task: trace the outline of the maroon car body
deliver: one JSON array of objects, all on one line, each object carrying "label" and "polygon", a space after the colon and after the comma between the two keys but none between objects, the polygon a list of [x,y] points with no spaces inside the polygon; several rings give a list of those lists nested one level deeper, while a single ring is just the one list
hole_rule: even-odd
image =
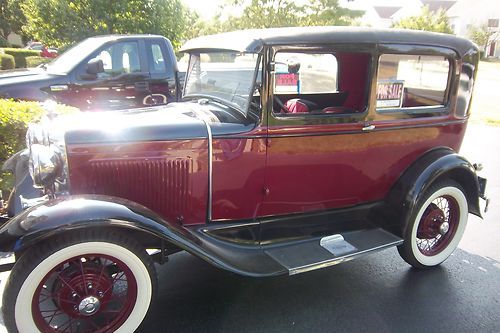
[{"label": "maroon car body", "polygon": [[[477,47],[469,41],[448,35],[408,31],[326,27],[250,30],[198,38],[187,43],[182,50],[190,54],[183,102],[150,109],[83,115],[71,120],[53,120],[50,126],[64,128],[63,135],[44,136],[50,129],[28,131],[31,173],[36,185],[43,187],[47,197],[22,201],[28,208],[9,219],[0,229],[0,250],[16,252],[18,262],[14,268],[21,282],[10,281],[6,293],[13,301],[4,302],[4,317],[8,328],[53,329],[59,318],[39,319],[47,306],[40,290],[49,284],[57,298],[71,295],[68,307],[55,302],[63,317],[86,332],[136,328],[144,316],[156,283],[151,259],[163,263],[168,255],[184,249],[216,266],[247,276],[295,274],[343,262],[396,245],[403,259],[416,268],[430,268],[443,262],[455,249],[463,233],[469,213],[481,216],[480,198],[485,198],[486,180],[476,175],[481,166],[472,164],[458,154],[466,129],[479,56]],[[103,286],[116,285],[117,275],[126,285],[126,298],[102,292]],[[118,305],[109,319],[105,313],[111,298]],[[19,312],[24,301],[32,305],[32,316]],[[38,288],[30,289],[22,280],[29,277]],[[148,258],[144,249],[157,249],[157,254]],[[34,246],[42,248],[34,261]]]}]

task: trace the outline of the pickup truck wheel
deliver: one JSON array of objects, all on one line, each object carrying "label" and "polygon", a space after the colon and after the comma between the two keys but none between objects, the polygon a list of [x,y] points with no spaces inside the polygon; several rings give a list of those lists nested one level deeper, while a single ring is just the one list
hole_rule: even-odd
[{"label": "pickup truck wheel", "polygon": [[3,311],[5,323],[9,332],[134,332],[145,317],[151,302],[156,283],[156,277],[153,263],[145,251],[138,243],[119,233],[107,232],[94,233],[86,231],[54,239],[37,247],[33,247],[21,257],[14,267],[6,286],[3,301]]},{"label": "pickup truck wheel", "polygon": [[445,181],[437,184],[430,188],[416,206],[415,213],[412,217],[406,229],[404,237],[404,243],[397,248],[402,258],[411,265],[417,268],[429,268],[440,264],[449,257],[456,248],[464,233],[468,217],[468,206],[464,191],[459,184],[453,181]]}]

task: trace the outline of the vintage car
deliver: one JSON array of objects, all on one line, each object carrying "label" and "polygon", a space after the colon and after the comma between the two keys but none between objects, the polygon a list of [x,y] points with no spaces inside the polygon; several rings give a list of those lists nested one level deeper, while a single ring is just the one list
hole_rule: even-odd
[{"label": "vintage car", "polygon": [[5,219],[0,231],[0,250],[15,253],[15,261],[3,298],[3,317],[9,332],[133,332],[144,319],[158,284],[153,263],[165,263],[169,255],[184,250],[220,268],[247,276],[260,277],[300,273],[341,263],[366,254],[396,246],[404,261],[417,268],[429,268],[441,264],[455,249],[464,232],[469,213],[479,216],[487,206],[485,194],[486,180],[476,174],[481,168],[458,154],[465,132],[479,56],[477,47],[468,40],[448,35],[410,31],[355,28],[312,27],[241,31],[204,37],[187,42],[181,51],[191,54],[182,102],[149,109],[85,114],[69,117],[52,117],[39,126],[31,125],[27,135],[31,175],[36,186],[44,190],[44,198],[22,198],[24,209]]}]

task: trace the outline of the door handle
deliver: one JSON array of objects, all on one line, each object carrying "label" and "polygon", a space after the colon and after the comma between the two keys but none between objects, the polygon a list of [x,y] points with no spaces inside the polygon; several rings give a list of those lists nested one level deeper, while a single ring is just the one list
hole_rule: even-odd
[{"label": "door handle", "polygon": [[374,130],[375,129],[375,125],[371,124],[366,124],[362,129],[362,131],[366,131],[365,132]]}]

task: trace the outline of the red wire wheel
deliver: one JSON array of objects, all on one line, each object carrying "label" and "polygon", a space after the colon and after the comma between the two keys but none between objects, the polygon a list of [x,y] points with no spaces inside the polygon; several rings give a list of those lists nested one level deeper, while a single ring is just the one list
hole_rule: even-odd
[{"label": "red wire wheel", "polygon": [[105,255],[92,254],[72,258],[63,262],[46,275],[44,279],[40,282],[32,301],[32,311],[35,322],[41,332],[55,332],[60,333],[69,332],[90,333],[113,332],[124,323],[130,314],[137,297],[137,282],[132,272],[123,262],[111,256]]},{"label": "red wire wheel", "polygon": [[127,235],[117,231],[99,230],[89,228],[61,235],[31,248],[20,256],[11,272],[5,287],[3,309],[5,324],[9,332],[78,333],[97,333],[112,332],[127,333],[136,331],[147,314],[157,283],[153,261],[142,246]]},{"label": "red wire wheel", "polygon": [[428,268],[436,266],[442,263],[450,256],[457,246],[464,233],[468,217],[468,204],[465,192],[459,184],[451,180],[447,180],[436,184],[423,194],[413,209],[413,213],[404,230],[404,243],[397,248],[402,258],[411,265],[417,268]]},{"label": "red wire wheel", "polygon": [[452,196],[443,196],[437,198],[426,208],[422,217],[420,220],[417,232],[417,242],[418,248],[422,254],[429,256],[433,256],[439,253],[448,246],[456,233],[459,225],[460,212],[457,201]]}]

